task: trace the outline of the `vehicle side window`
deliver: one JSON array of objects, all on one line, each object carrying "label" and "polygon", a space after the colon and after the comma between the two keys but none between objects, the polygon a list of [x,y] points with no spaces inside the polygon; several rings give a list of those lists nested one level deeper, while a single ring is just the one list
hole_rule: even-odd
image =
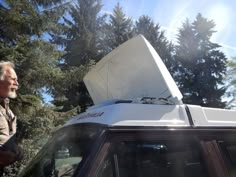
[{"label": "vehicle side window", "polygon": [[81,161],[84,155],[80,148],[81,146],[76,145],[76,143],[68,143],[64,142],[63,144],[57,144],[57,147],[54,152],[50,152],[45,155],[38,163],[32,171],[33,172],[29,175],[32,177],[71,177],[73,174],[76,168]]},{"label": "vehicle side window", "polygon": [[40,159],[34,166],[24,177],[71,177],[82,160],[82,159],[86,157],[91,146],[91,140],[83,139],[85,140],[79,140],[76,138],[76,134],[75,133],[74,137],[71,135],[63,135],[58,138],[55,144],[53,143],[45,148],[44,152],[47,151],[44,155],[40,155]]},{"label": "vehicle side window", "polygon": [[68,177],[72,176],[76,168],[81,161],[83,157],[83,155],[80,149],[77,147],[80,147],[72,144],[70,145],[64,145],[59,148],[55,153],[55,176],[58,177]]},{"label": "vehicle side window", "polygon": [[90,151],[93,147],[94,141],[96,143],[97,137],[101,135],[103,128],[96,125],[88,125],[84,124],[86,125],[72,126],[64,127],[64,128],[56,132],[52,138],[48,142],[41,150],[37,156],[32,160],[26,169],[21,172],[20,177],[70,177],[74,175],[75,171],[80,172],[87,160],[85,160],[89,157]]},{"label": "vehicle side window", "polygon": [[203,161],[201,157],[200,149],[197,143],[192,142],[170,141],[161,141],[159,142],[127,142],[115,143],[111,145],[111,149],[107,156],[101,165],[99,169],[98,173],[96,177],[208,177]]},{"label": "vehicle side window", "polygon": [[113,168],[113,157],[112,155],[108,155],[101,165],[99,171],[99,173],[95,176],[98,177],[115,177],[114,172],[115,172]]},{"label": "vehicle side window", "polygon": [[236,177],[236,142],[228,141],[219,141],[218,143],[221,149],[221,152],[223,156],[224,160],[228,170],[230,177]]}]

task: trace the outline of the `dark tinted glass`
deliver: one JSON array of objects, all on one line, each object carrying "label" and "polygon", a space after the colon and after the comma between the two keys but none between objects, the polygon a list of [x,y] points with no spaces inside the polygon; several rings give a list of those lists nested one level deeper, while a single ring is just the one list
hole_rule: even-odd
[{"label": "dark tinted glass", "polygon": [[196,143],[191,142],[169,141],[163,141],[159,142],[125,142],[112,144],[112,149],[107,156],[101,166],[97,175],[97,177],[206,177],[208,176],[203,163],[200,152],[200,149]]},{"label": "dark tinted glass", "polygon": [[217,143],[219,143],[224,160],[229,172],[230,176],[232,177],[236,177],[236,142],[228,141],[220,141]]}]

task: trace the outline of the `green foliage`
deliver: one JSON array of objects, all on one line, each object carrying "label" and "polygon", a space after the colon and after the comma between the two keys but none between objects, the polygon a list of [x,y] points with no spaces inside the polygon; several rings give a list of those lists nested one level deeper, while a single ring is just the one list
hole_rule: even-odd
[{"label": "green foliage", "polygon": [[126,16],[123,11],[122,8],[119,3],[114,7],[113,12],[110,16],[109,24],[108,22],[104,27],[106,34],[106,39],[105,39],[107,46],[105,47],[109,48],[106,50],[110,51],[115,48],[129,39],[133,37],[133,23],[131,19],[131,18],[126,17]]},{"label": "green foliage", "polygon": [[63,32],[63,36],[59,35],[54,35],[53,40],[56,43],[64,47],[65,54],[62,59],[65,65],[72,66],[79,66],[82,64],[88,64],[91,59],[95,60],[100,59],[101,47],[99,44],[99,33],[96,33],[100,27],[99,23],[103,17],[98,17],[98,13],[100,12],[102,6],[100,0],[78,0],[78,5],[74,5],[70,7],[69,13],[69,18],[64,16],[64,23],[62,26]]},{"label": "green foliage", "polygon": [[50,14],[52,21],[47,20],[49,12],[40,13],[38,9],[38,6],[33,3],[27,2],[23,0],[21,1],[6,1],[7,5],[7,8],[0,8],[0,47],[0,60],[8,60],[13,61],[16,65],[16,71],[17,71],[20,83],[20,88],[19,92],[24,95],[25,94],[36,94],[40,96],[41,89],[44,87],[50,87],[53,82],[53,78],[57,77],[60,71],[58,70],[57,66],[59,63],[58,57],[62,55],[61,51],[58,51],[56,47],[43,39],[43,36],[47,30],[52,29],[54,22],[60,18],[55,15],[56,12],[50,12]]},{"label": "green foliage", "polygon": [[131,19],[126,18],[119,4],[114,8],[113,15],[110,15],[110,22],[106,24],[106,16],[99,15],[102,6],[100,0],[78,0],[78,5],[72,6],[69,12],[71,18],[64,18],[65,22],[64,29],[64,39],[62,36],[54,35],[53,40],[56,43],[65,47],[65,54],[62,58],[64,63],[61,65],[64,75],[59,81],[53,92],[54,98],[55,96],[54,104],[62,107],[61,111],[69,110],[78,106],[78,112],[85,110],[87,106],[92,105],[93,103],[82,80],[84,76],[95,62],[99,60],[107,53],[125,41],[132,37],[132,23]]},{"label": "green foliage", "polygon": [[228,67],[227,73],[226,80],[227,78],[225,85],[227,86],[227,90],[226,95],[230,100],[228,101],[227,106],[229,108],[235,108],[236,106],[236,57],[234,57],[227,63]]},{"label": "green foliage", "polygon": [[92,101],[82,81],[83,78],[93,64],[100,59],[104,56],[104,47],[102,44],[102,25],[104,21],[105,16],[98,16],[102,6],[100,0],[78,0],[76,6],[75,4],[71,6],[69,12],[68,10],[69,17],[64,17],[64,24],[60,26],[63,32],[63,36],[55,33],[53,36],[53,40],[56,44],[64,47],[65,55],[61,56],[61,61],[62,61],[60,66],[63,72],[63,74],[59,79],[52,92],[55,99],[54,104],[62,107],[61,111],[66,111],[76,107],[78,108],[78,112],[83,111],[87,105],[91,105]]},{"label": "green foliage", "polygon": [[226,58],[223,52],[217,49],[220,47],[218,44],[210,42],[211,35],[215,32],[213,29],[215,25],[213,21],[210,21],[198,14],[195,21],[191,25],[187,19],[185,23],[183,23],[183,27],[179,30],[178,39],[178,44],[176,47],[176,59],[178,63],[178,68],[177,75],[176,79],[182,92],[184,96],[184,102],[187,103],[194,104],[211,107],[225,107],[225,103],[221,99],[225,92],[225,88],[223,86],[223,77],[226,71]]},{"label": "green foliage", "polygon": [[[42,94],[42,90],[45,89],[49,92],[52,89],[56,79],[62,75],[60,68],[58,66],[60,62],[59,59],[63,53],[59,50],[56,45],[50,43],[47,38],[49,33],[57,28],[57,23],[64,12],[64,7],[60,7],[56,9],[48,10],[44,10],[43,1],[29,1],[21,0],[17,1],[13,0],[8,0],[0,2],[0,60],[11,61],[16,64],[16,71],[18,75],[20,86],[17,99],[11,101],[11,107],[18,118],[18,130],[17,136],[18,142],[25,150],[23,162],[18,162],[7,168],[6,171],[5,176],[17,176],[17,174],[32,157],[40,146],[37,146],[35,138],[42,136],[49,135],[53,128],[62,123],[69,117],[65,115],[61,115],[53,108],[43,104]],[[58,120],[59,114],[61,118]]]},{"label": "green foliage", "polygon": [[53,94],[55,98],[54,103],[57,107],[61,107],[60,111],[67,111],[76,108],[78,113],[79,112],[84,111],[86,107],[93,104],[93,103],[82,80],[85,75],[94,64],[95,63],[92,59],[88,64],[82,65],[78,67],[72,66],[67,66],[62,77],[58,80],[58,84],[55,85],[55,90],[54,88]]}]

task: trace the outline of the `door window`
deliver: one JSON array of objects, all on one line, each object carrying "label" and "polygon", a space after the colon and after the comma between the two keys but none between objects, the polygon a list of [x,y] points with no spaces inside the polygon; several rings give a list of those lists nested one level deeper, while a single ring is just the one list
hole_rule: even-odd
[{"label": "door window", "polygon": [[92,146],[93,142],[95,142],[95,138],[99,136],[102,129],[98,127],[90,126],[77,126],[75,127],[69,127],[64,130],[57,133],[50,141],[41,151],[33,161],[32,159],[32,165],[30,164],[28,169],[20,176],[22,177],[71,177],[74,173],[77,168],[87,157]]},{"label": "door window", "polygon": [[209,177],[204,166],[202,158],[198,144],[194,142],[176,141],[160,141],[156,142],[138,141],[133,142],[128,142],[112,143],[110,151],[103,162],[96,177]]}]

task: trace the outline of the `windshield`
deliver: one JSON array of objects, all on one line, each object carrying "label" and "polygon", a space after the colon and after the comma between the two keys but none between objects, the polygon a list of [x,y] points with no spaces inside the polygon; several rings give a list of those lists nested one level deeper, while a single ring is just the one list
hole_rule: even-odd
[{"label": "windshield", "polygon": [[77,126],[72,127],[72,126],[65,128],[56,133],[56,134],[49,142],[41,151],[37,157],[33,159],[26,171],[23,172],[21,176],[24,177],[59,177],[72,176],[75,171],[82,161],[86,158],[95,139],[99,134],[101,132],[101,128],[96,128],[92,126],[88,126],[86,127],[81,125]]}]

